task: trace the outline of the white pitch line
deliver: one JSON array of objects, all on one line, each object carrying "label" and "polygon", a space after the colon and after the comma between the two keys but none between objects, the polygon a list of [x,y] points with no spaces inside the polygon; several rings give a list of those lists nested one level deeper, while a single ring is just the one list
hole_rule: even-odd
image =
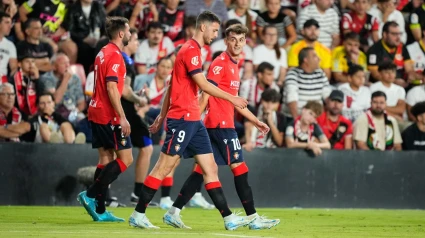
[{"label": "white pitch line", "polygon": [[241,235],[226,234],[218,233],[214,233],[210,235],[222,236],[233,237],[241,237],[256,238],[273,238],[273,237],[257,236]]}]

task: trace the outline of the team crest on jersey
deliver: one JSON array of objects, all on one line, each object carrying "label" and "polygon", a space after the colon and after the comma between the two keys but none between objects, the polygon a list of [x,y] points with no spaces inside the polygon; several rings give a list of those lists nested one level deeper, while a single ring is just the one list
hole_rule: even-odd
[{"label": "team crest on jersey", "polygon": [[224,139],[223,141],[226,145],[227,143],[227,139]]},{"label": "team crest on jersey", "polygon": [[239,153],[237,152],[235,152],[233,157],[234,157],[235,160],[238,160],[239,156]]},{"label": "team crest on jersey", "polygon": [[215,75],[221,74],[220,73],[220,72],[222,69],[223,68],[219,66],[215,66],[213,69],[214,76]]},{"label": "team crest on jersey", "polygon": [[125,146],[127,142],[125,138],[124,137],[121,141],[121,145],[124,146]]},{"label": "team crest on jersey", "polygon": [[179,151],[181,147],[180,144],[176,144],[175,147],[175,151],[178,152]]},{"label": "team crest on jersey", "polygon": [[191,59],[191,63],[196,66],[199,64],[199,58],[200,57],[196,56]]}]

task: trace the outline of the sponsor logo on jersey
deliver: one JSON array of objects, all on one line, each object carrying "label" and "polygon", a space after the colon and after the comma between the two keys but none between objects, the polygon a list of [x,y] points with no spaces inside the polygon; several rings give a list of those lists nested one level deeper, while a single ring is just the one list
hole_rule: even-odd
[{"label": "sponsor logo on jersey", "polygon": [[196,56],[191,59],[191,63],[196,66],[199,64],[199,58],[200,57]]},{"label": "sponsor logo on jersey", "polygon": [[221,74],[220,73],[220,72],[222,69],[223,68],[219,66],[215,66],[213,69],[214,76],[215,75]]}]

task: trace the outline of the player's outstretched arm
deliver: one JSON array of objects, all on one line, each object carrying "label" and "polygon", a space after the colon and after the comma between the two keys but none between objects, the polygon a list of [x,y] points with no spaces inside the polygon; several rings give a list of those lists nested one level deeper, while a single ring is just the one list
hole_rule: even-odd
[{"label": "player's outstretched arm", "polygon": [[171,84],[172,80],[170,80],[170,84],[167,89],[165,93],[163,102],[160,113],[155,120],[153,124],[149,127],[149,131],[152,133],[156,133],[160,129],[167,114],[169,109],[170,103]]},{"label": "player's outstretched arm", "polygon": [[202,93],[199,100],[200,110],[201,115],[205,110],[207,105],[208,105],[208,100],[210,95],[204,92],[202,92]]},{"label": "player's outstretched arm", "polygon": [[119,115],[120,119],[120,123],[122,132],[125,136],[129,136],[131,131],[130,126],[127,120],[123,109],[121,103],[120,99],[120,95],[117,86],[117,82],[113,81],[108,81],[107,84],[107,90],[110,101],[112,106],[117,114]]},{"label": "player's outstretched arm", "polygon": [[270,131],[270,129],[268,125],[262,122],[250,111],[246,108],[242,109],[235,107],[238,112],[247,119],[255,125],[259,131],[265,135],[266,134]]},{"label": "player's outstretched arm", "polygon": [[224,99],[230,102],[236,107],[241,108],[245,108],[247,105],[247,100],[239,97],[238,96],[234,96],[230,94],[225,92],[207,81],[205,77],[202,73],[199,73],[194,75],[193,74],[192,78],[202,91],[206,92],[212,96]]}]

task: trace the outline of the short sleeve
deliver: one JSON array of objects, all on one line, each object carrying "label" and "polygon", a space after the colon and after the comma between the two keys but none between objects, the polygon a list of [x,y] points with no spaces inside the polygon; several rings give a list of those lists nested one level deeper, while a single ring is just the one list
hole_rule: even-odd
[{"label": "short sleeve", "polygon": [[288,68],[287,58],[287,54],[285,50],[281,48],[280,47],[281,55],[279,59],[279,65],[284,68]]},{"label": "short sleeve", "polygon": [[15,46],[12,42],[10,45],[9,51],[10,49],[10,59],[16,59],[17,57],[17,51]]},{"label": "short sleeve", "polygon": [[224,66],[226,66],[222,63],[225,61],[220,61],[216,60],[215,62],[219,62],[220,63],[215,63],[209,67],[208,73],[207,76],[208,81],[210,82],[216,86],[218,86],[220,82],[225,76],[225,70]]},{"label": "short sleeve", "polygon": [[353,129],[354,129],[353,133],[354,137],[354,140],[364,142],[368,141],[367,140],[368,128],[368,124],[366,116],[366,114],[361,114],[363,115],[359,116],[355,122]]},{"label": "short sleeve", "polygon": [[321,128],[318,124],[315,123],[314,125],[313,136],[318,139],[320,140],[323,137],[321,136],[325,136]]},{"label": "short sleeve", "polygon": [[398,100],[400,100],[405,101],[406,97],[406,91],[403,89],[405,88],[399,87],[398,94],[397,92]]},{"label": "short sleeve", "polygon": [[202,58],[200,54],[200,50],[193,47],[191,47],[184,52],[183,63],[189,75],[192,76],[198,73],[201,73],[202,71]]},{"label": "short sleeve", "polygon": [[294,126],[292,125],[288,125],[286,128],[285,132],[285,136],[288,137],[294,138]]},{"label": "short sleeve", "polygon": [[114,54],[108,56],[108,62],[105,66],[104,70],[106,71],[106,78],[105,76],[106,82],[113,81],[118,82],[119,76],[119,68],[121,67],[125,67],[125,65],[121,65],[122,63],[122,56],[114,53]]},{"label": "short sleeve", "polygon": [[293,24],[293,22],[289,16],[285,16],[283,21],[284,27],[287,27]]},{"label": "short sleeve", "polygon": [[266,21],[261,17],[263,16],[258,16],[256,20],[256,22],[257,26],[262,27],[266,26],[267,25]]},{"label": "short sleeve", "polygon": [[46,50],[48,53],[48,57],[49,59],[52,58],[53,54],[54,56],[53,48],[49,45],[51,44],[45,43]]},{"label": "short sleeve", "polygon": [[410,54],[409,54],[407,49],[405,45],[403,45],[402,54],[404,62],[411,60]]},{"label": "short sleeve", "polygon": [[395,118],[390,118],[391,121],[393,125],[394,131],[394,144],[401,144],[403,141],[401,137],[400,129],[399,128],[398,123]]},{"label": "short sleeve", "polygon": [[291,67],[297,67],[298,65],[298,53],[295,48],[296,44],[292,45],[288,53],[288,66]]},{"label": "short sleeve", "polygon": [[332,72],[336,72],[339,73],[343,72],[342,66],[342,62],[341,61],[338,53],[340,52],[336,51],[339,49],[337,47],[332,53]]}]

